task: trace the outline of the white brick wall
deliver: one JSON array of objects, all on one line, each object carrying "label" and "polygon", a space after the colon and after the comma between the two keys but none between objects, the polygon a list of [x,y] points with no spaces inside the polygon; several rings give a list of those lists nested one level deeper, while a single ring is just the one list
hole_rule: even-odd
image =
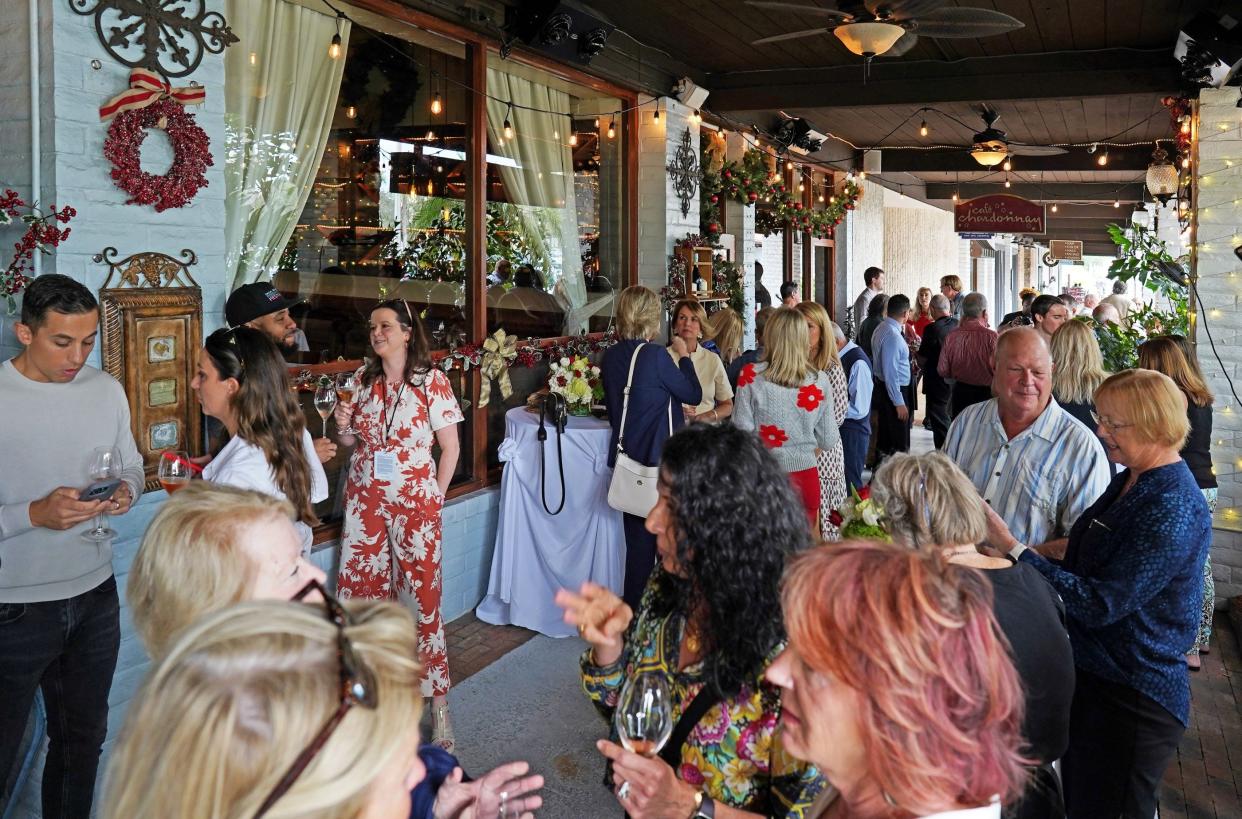
[{"label": "white brick wall", "polygon": [[1200,97],[1197,172],[1199,176],[1197,269],[1200,296],[1208,311],[1201,317],[1215,342],[1215,350],[1225,364],[1223,372],[1201,323],[1197,335],[1200,362],[1216,397],[1214,417],[1213,458],[1219,485],[1219,502],[1213,544],[1213,560],[1218,602],[1242,593],[1242,411],[1234,399],[1224,374],[1238,386],[1242,381],[1242,312],[1239,308],[1242,292],[1242,265],[1232,251],[1239,243],[1239,227],[1242,223],[1242,132],[1236,106],[1237,89],[1204,89]]},{"label": "white brick wall", "polygon": [[683,132],[688,126],[691,130],[691,145],[697,158],[699,149],[699,127],[689,120],[693,111],[673,98],[661,98],[661,106],[663,113],[658,123],[648,116],[639,116],[638,198],[640,203],[639,218],[639,283],[657,291],[667,284],[667,264],[675,242],[689,233],[699,231],[699,199],[697,193],[692,197],[688,215],[683,216],[666,167],[672,162]]}]

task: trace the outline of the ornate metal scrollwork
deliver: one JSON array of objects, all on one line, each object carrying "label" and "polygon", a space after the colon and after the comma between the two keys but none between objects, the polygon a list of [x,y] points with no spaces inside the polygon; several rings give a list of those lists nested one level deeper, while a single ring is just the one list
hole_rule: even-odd
[{"label": "ornate metal scrollwork", "polygon": [[699,169],[697,154],[691,144],[692,136],[688,126],[683,133],[672,162],[665,167],[672,179],[674,190],[680,201],[680,207],[683,217],[688,217],[691,201],[698,191]]},{"label": "ornate metal scrollwork", "polygon": [[239,40],[220,13],[206,11],[205,0],[69,0],[71,9],[81,15],[94,15],[97,35],[105,50],[120,63],[132,68],[144,68],[161,74],[168,79],[188,76],[195,71],[206,53],[218,54]]},{"label": "ornate metal scrollwork", "polygon": [[199,287],[187,269],[198,262],[196,255],[191,249],[183,249],[181,253],[182,261],[166,254],[155,252],[145,252],[134,254],[119,261],[116,260],[117,248],[108,247],[92,258],[94,262],[108,264],[109,272],[102,289],[110,288],[114,275],[119,276],[118,287],[142,288],[181,287]]}]

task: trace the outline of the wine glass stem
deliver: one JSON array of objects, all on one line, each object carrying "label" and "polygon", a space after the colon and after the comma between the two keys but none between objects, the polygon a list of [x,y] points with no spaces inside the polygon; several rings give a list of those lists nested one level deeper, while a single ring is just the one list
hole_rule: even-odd
[{"label": "wine glass stem", "polygon": [[102,533],[104,526],[104,517],[102,512],[97,513],[95,520],[95,526],[94,530],[96,534]]}]

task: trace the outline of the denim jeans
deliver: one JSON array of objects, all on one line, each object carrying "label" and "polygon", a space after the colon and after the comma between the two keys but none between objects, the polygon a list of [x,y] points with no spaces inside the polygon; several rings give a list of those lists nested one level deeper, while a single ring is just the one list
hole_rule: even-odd
[{"label": "denim jeans", "polygon": [[840,430],[844,459],[844,467],[847,489],[852,488],[861,489],[863,485],[862,480],[870,437],[870,432],[864,432],[852,426],[842,426]]},{"label": "denim jeans", "polygon": [[90,815],[99,759],[107,731],[108,697],[117,660],[120,636],[118,593],[115,578],[110,578],[94,589],[65,600],[31,603],[0,603],[0,728],[0,774],[12,771],[37,688],[42,688],[47,708],[49,745],[42,785],[43,819],[87,819]]}]

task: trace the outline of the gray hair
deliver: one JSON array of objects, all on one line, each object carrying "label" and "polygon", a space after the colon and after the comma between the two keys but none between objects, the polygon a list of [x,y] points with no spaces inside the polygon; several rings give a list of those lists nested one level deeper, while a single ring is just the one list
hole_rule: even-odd
[{"label": "gray hair", "polygon": [[962,304],[962,311],[963,317],[977,318],[982,316],[987,309],[987,301],[985,296],[980,293],[977,292],[966,295]]},{"label": "gray hair", "polygon": [[1120,295],[1125,294],[1127,287],[1126,281],[1117,280],[1113,282],[1112,293]]},{"label": "gray hair", "polygon": [[847,340],[845,333],[839,325],[834,321],[830,322],[833,332],[834,337],[839,343]]},{"label": "gray hair", "polygon": [[874,497],[885,511],[888,529],[895,542],[917,549],[933,550],[939,547],[980,543],[987,536],[987,519],[983,500],[969,479],[947,455],[938,451],[920,455],[898,453],[888,456],[876,470],[872,485]]},{"label": "gray hair", "polygon": [[929,301],[929,311],[939,313],[942,315],[947,315],[952,311],[948,300],[943,294],[934,294]]}]

